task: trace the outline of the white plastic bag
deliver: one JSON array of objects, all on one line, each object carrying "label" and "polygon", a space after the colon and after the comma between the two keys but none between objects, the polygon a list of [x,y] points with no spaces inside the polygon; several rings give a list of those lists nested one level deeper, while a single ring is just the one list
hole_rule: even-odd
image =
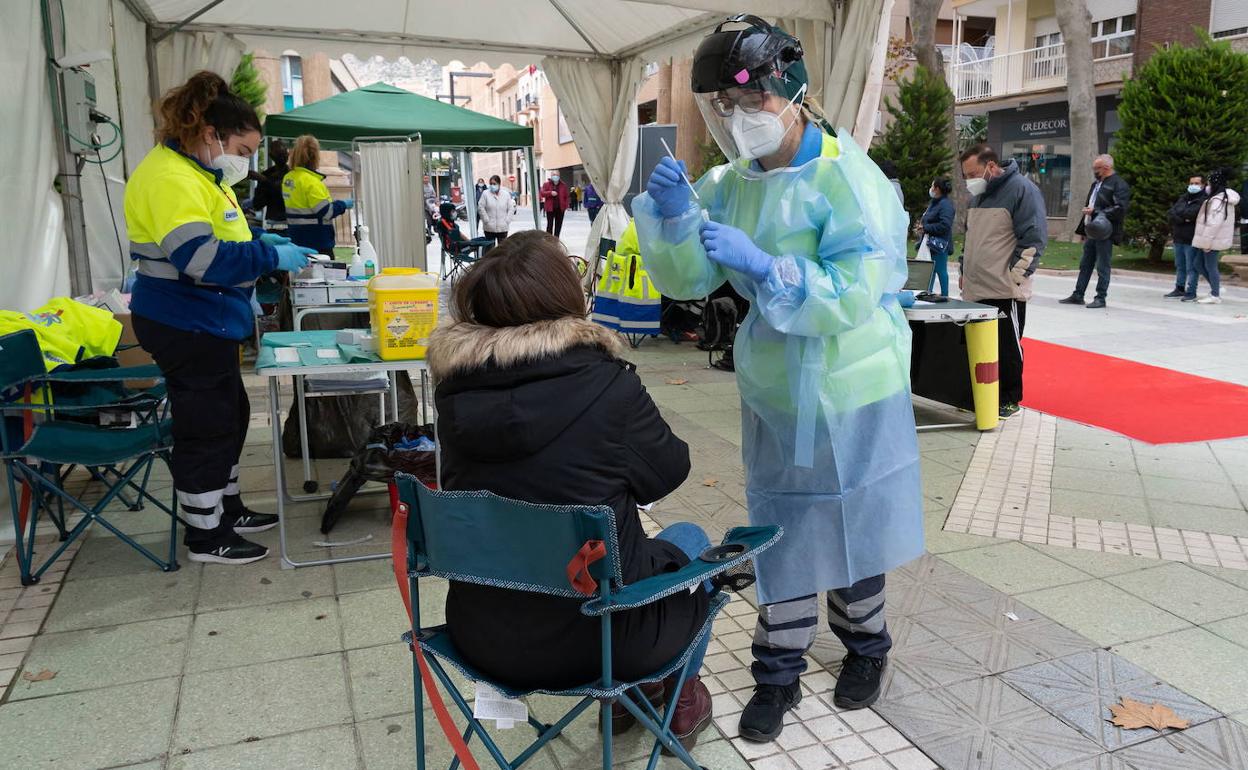
[{"label": "white plastic bag", "polygon": [[927,236],[925,235],[920,242],[917,251],[916,259],[919,261],[932,261],[931,253],[927,243]]}]

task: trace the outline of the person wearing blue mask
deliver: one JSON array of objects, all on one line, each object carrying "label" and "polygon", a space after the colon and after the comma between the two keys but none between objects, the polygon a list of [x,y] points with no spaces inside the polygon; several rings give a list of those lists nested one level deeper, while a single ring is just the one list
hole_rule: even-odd
[{"label": "person wearing blue mask", "polygon": [[739,720],[741,737],[766,742],[780,734],[785,713],[800,702],[804,656],[817,634],[819,592],[826,592],[830,626],[847,650],[834,695],[838,708],[866,708],[878,698],[891,640],[884,622],[884,573],[921,555],[924,549],[919,455],[909,388],[910,333],[897,296],[906,279],[906,215],[890,183],[845,130],[833,135],[816,104],[804,98],[808,85],[800,41],[754,16],[740,15],[723,22],[697,47],[690,84],[711,134],[730,162],[701,175],[693,201],[684,164],[665,157],[650,175],[646,191],[632,204],[643,253],[655,287],[674,299],[701,298],[728,281],[751,305],[734,341],[735,369],[742,400],[742,439],[750,523],[782,525],[783,539],[757,560],[759,615],[753,644],[755,691]]},{"label": "person wearing blue mask", "polygon": [[517,209],[516,203],[511,191],[501,186],[501,176],[495,175],[490,178],[488,187],[478,198],[477,209],[484,237],[500,243],[508,236],[509,228]]},{"label": "person wearing blue mask", "polygon": [[222,77],[204,70],[167,94],[160,105],[160,143],[138,164],[126,187],[124,207],[132,260],[138,263],[130,307],[137,339],[163,372],[172,414],[173,451],[171,469],[181,519],[187,523],[184,539],[191,561],[241,565],[266,557],[268,549],[241,536],[275,527],[278,517],[245,508],[239,487],[239,460],[251,415],[240,367],[240,343],[255,332],[251,297],[256,278],[276,270],[299,272],[314,250],[297,246],[282,236],[266,233],[254,239],[231,187],[246,178],[252,156],[260,143],[260,120],[252,107],[229,89]]}]

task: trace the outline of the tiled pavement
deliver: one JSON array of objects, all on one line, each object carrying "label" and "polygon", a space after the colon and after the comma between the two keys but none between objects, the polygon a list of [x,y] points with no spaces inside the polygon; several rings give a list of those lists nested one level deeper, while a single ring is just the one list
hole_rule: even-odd
[{"label": "tiled pavement", "polygon": [[[1001,529],[1000,504],[992,537],[946,529],[974,461],[990,481],[998,448],[1032,452],[1028,475],[1005,474],[1000,503],[1013,502],[1024,479],[1023,512],[1049,484],[1049,516],[1248,536],[1248,511],[1225,506],[1248,444],[1163,448],[1138,446],[1109,434],[1028,414],[993,436],[991,454],[973,430],[921,434],[929,555],[889,575],[888,620],[895,639],[885,696],[873,711],[839,712],[829,701],[843,649],[825,629],[812,650],[802,703],[779,742],[756,746],[735,736],[736,716],[751,691],[748,662],[754,610],[738,597],[719,620],[704,674],[715,699],[715,729],[705,734],[696,756],[709,768],[1132,768],[1248,768],[1248,662],[1248,571],[1032,542]],[[237,570],[186,564],[178,573],[162,575],[98,531],[86,541],[70,569],[22,591],[10,557],[0,571],[0,680],[7,684],[0,707],[0,766],[191,768],[382,768],[411,766],[410,662],[397,637],[405,621],[385,562],[281,571],[273,559]],[[644,380],[674,428],[692,446],[694,470],[687,484],[651,511],[655,526],[692,518],[716,536],[745,519],[738,405],[731,377],[705,369],[701,353],[648,342],[635,356]],[[1164,736],[1114,730],[1098,718],[1106,703],[1123,694],[1167,703],[1194,722],[1189,730]],[[536,768],[592,768],[600,750],[590,715],[533,761]],[[244,485],[258,508],[273,498],[266,430],[260,418],[245,460]],[[1201,472],[1210,457],[1228,477],[1208,480],[1199,505],[1175,505],[1166,474]],[[372,532],[384,539],[384,511],[363,500],[334,536]],[[296,506],[291,521],[297,551],[316,552],[316,507]],[[616,743],[619,767],[641,768],[649,746],[637,732]],[[158,539],[159,517],[140,512],[117,517],[147,538]],[[435,585],[422,597],[428,617],[438,618],[442,595]],[[560,703],[535,697],[530,705],[540,717],[554,716]],[[530,736],[518,729],[498,734],[513,748]],[[1103,484],[1065,469],[1112,472]],[[1044,441],[1053,443],[1051,468],[1044,468]],[[1012,432],[1035,436],[1030,451]],[[56,675],[39,682],[25,678],[45,670]],[[320,463],[324,478],[332,477],[333,463]]]}]

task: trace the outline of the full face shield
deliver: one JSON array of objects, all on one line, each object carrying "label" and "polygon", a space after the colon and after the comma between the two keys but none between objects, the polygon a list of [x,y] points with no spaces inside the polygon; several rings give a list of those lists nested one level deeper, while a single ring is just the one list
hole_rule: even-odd
[{"label": "full face shield", "polygon": [[[808,80],[802,58],[803,52],[799,41],[757,17],[744,15],[731,18],[722,24],[700,44],[694,58],[691,76],[691,88],[711,135],[734,167],[740,167],[739,160],[751,160],[773,154],[779,149],[787,133],[798,121]],[[724,31],[724,26],[735,23],[747,24],[744,29]]]}]

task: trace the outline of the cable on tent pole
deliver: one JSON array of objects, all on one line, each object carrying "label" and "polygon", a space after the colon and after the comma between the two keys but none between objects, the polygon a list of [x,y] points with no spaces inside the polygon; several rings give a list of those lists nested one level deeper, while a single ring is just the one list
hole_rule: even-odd
[{"label": "cable on tent pole", "polygon": [[193,13],[184,19],[158,34],[154,37],[153,42],[158,43],[181,29],[223,2],[225,0],[212,0],[208,4]]}]

